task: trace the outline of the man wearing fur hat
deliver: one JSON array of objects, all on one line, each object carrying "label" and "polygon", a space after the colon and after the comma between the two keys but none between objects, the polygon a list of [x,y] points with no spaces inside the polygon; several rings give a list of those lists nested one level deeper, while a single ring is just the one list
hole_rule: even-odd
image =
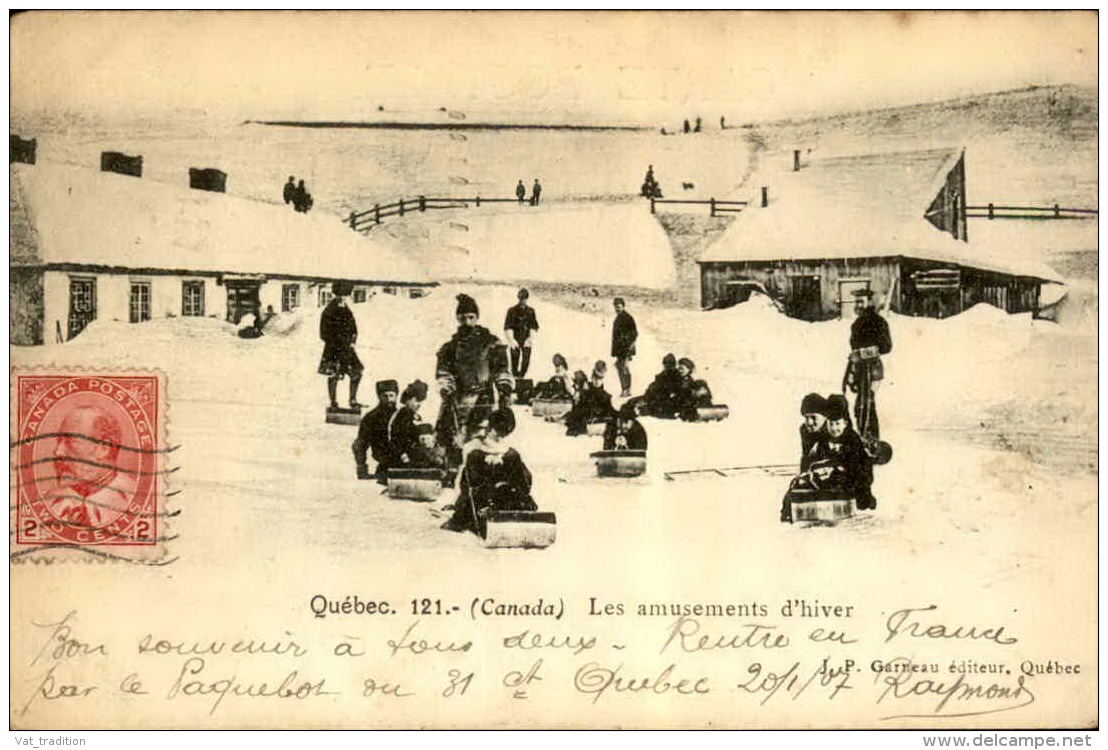
[{"label": "man wearing fur hat", "polygon": [[[389,448],[388,443],[388,423],[397,409],[398,384],[396,380],[377,381],[376,390],[379,401],[378,405],[363,417],[360,424],[358,435],[352,445],[352,449],[355,459],[358,479],[370,479],[374,476],[383,480],[388,467]],[[367,461],[367,449],[377,463],[374,475],[369,475]]]},{"label": "man wearing fur hat", "polygon": [[465,294],[458,294],[457,298],[456,317],[459,327],[452,337],[439,348],[436,357],[436,381],[443,401],[436,427],[439,443],[447,449],[449,464],[455,471],[461,462],[461,446],[472,437],[474,425],[494,410],[498,404],[509,405],[514,382],[508,368],[506,348],[494,334],[479,324],[479,309],[475,299]]},{"label": "man wearing fur hat", "polygon": [[353,315],[346,303],[346,297],[352,293],[352,283],[337,280],[333,285],[334,296],[322,313],[320,323],[320,337],[325,345],[318,370],[319,374],[326,375],[330,407],[337,410],[337,384],[343,377],[350,376],[349,405],[351,409],[360,409],[361,405],[356,400],[357,392],[364,368],[354,349],[357,338],[357,326]]}]

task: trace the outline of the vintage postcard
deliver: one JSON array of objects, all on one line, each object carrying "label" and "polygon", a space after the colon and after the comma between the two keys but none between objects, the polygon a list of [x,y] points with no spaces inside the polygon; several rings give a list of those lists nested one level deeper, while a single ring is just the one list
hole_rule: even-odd
[{"label": "vintage postcard", "polygon": [[499,728],[1095,730],[1098,720],[1098,17],[1096,12],[26,12],[10,18],[9,315],[10,728],[17,730]]}]

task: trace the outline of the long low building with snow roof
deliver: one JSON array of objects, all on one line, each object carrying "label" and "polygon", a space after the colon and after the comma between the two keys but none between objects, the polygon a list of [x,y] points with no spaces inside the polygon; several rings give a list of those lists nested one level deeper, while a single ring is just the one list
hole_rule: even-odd
[{"label": "long low building with snow roof", "polygon": [[756,174],[748,184],[766,187],[761,201],[756,199],[700,257],[701,303],[704,308],[726,307],[744,298],[752,288],[761,288],[783,303],[787,315],[811,321],[851,315],[855,290],[870,289],[895,312],[915,316],[948,317],[983,301],[1012,313],[1038,311],[1042,284],[1062,281],[1052,270],[1032,259],[1019,259],[1017,248],[986,248],[971,244],[966,224],[966,157],[961,149],[926,150],[806,159],[804,164],[794,151],[793,170]]},{"label": "long low building with snow roof", "polygon": [[294,212],[290,208],[245,200],[219,193],[187,189],[133,177],[68,166],[10,164],[10,342],[28,345],[69,340],[96,318],[140,323],[155,318],[182,316],[216,317],[236,323],[245,315],[327,303],[334,280],[353,283],[352,303],[363,303],[374,290],[419,297],[436,284],[421,269],[395,251],[349,231],[341,220],[329,216]]}]

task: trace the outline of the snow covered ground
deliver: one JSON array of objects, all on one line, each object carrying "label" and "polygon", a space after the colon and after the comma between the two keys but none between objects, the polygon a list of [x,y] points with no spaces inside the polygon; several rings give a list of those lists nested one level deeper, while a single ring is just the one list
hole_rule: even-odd
[{"label": "snow covered ground", "polygon": [[[189,555],[190,539],[204,537],[206,548],[226,551],[216,566],[240,559],[277,560],[285,539],[297,538],[313,556],[335,566],[387,551],[454,554],[488,560],[543,556],[552,564],[585,557],[608,544],[618,528],[620,550],[634,557],[648,550],[679,562],[685,545],[710,545],[726,559],[739,554],[769,561],[796,556],[801,564],[817,560],[828,577],[861,566],[882,577],[910,577],[916,568],[956,556],[983,582],[1050,577],[1072,565],[1089,566],[1095,550],[1083,545],[1057,546],[1056,539],[1081,539],[1096,523],[1096,404],[1084,395],[1096,392],[1095,330],[1075,330],[979,307],[946,322],[889,316],[896,348],[886,361],[887,380],[878,395],[883,431],[897,452],[891,464],[877,469],[878,510],[829,529],[781,525],[776,516],[787,478],[758,471],[663,480],[663,471],[795,462],[799,399],[808,391],[836,392],[848,333],[846,322],[809,324],[787,318],[756,300],[729,310],[706,313],[635,310],[642,335],[633,368],[636,392],[649,382],[667,351],[692,358],[732,417],[722,423],[688,424],[644,419],[651,443],[648,476],[637,480],[598,480],[588,453],[599,448],[599,438],[565,438],[561,428],[519,412],[519,429],[511,438],[534,473],[536,501],[559,515],[558,540],[548,551],[483,551],[475,537],[442,532],[427,506],[386,499],[375,484],[356,481],[349,447],[355,428],[323,424],[324,382],[315,372],[319,354],[316,308],[279,318],[279,330],[257,340],[238,340],[230,326],[213,320],[162,320],[136,325],[96,322],[69,344],[19,350],[20,362],[83,366],[159,368],[168,374],[171,430],[184,514],[174,522],[176,554]],[[362,401],[372,401],[374,379],[434,380],[434,351],[453,331],[454,287],[445,287],[418,301],[379,295],[354,308],[360,327],[359,351],[368,368]],[[540,322],[531,376],[547,377],[554,352],[565,354],[572,369],[588,370],[596,359],[609,360],[609,391],[619,390],[608,353],[612,317],[566,309],[536,294],[531,298]],[[482,308],[482,321],[496,333],[516,287],[470,287]],[[423,415],[432,420],[439,406],[433,388]]]}]

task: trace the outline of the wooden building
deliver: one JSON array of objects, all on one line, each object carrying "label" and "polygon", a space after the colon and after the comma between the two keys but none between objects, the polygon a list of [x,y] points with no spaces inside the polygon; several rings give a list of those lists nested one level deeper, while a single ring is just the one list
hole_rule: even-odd
[{"label": "wooden building", "polygon": [[780,302],[789,316],[811,321],[851,315],[855,290],[870,288],[896,312],[915,316],[948,317],[983,301],[1012,313],[1037,311],[1043,283],[1059,282],[1057,275],[1040,264],[1017,262],[971,245],[966,225],[965,156],[962,150],[942,149],[813,159],[796,170],[756,175],[751,184],[769,186],[768,206],[745,209],[724,234],[705,251],[700,260],[702,307],[724,308],[744,299],[751,288],[762,288]]},{"label": "wooden building", "polygon": [[335,279],[354,283],[353,304],[364,303],[372,290],[418,297],[435,285],[423,272],[394,251],[348,230],[341,219],[320,214],[304,214],[279,206],[76,167],[11,164],[10,169],[10,343],[25,345],[60,342],[76,336],[95,318],[139,323],[156,318],[213,317],[236,323],[245,315],[289,310],[304,305],[326,305]]}]

